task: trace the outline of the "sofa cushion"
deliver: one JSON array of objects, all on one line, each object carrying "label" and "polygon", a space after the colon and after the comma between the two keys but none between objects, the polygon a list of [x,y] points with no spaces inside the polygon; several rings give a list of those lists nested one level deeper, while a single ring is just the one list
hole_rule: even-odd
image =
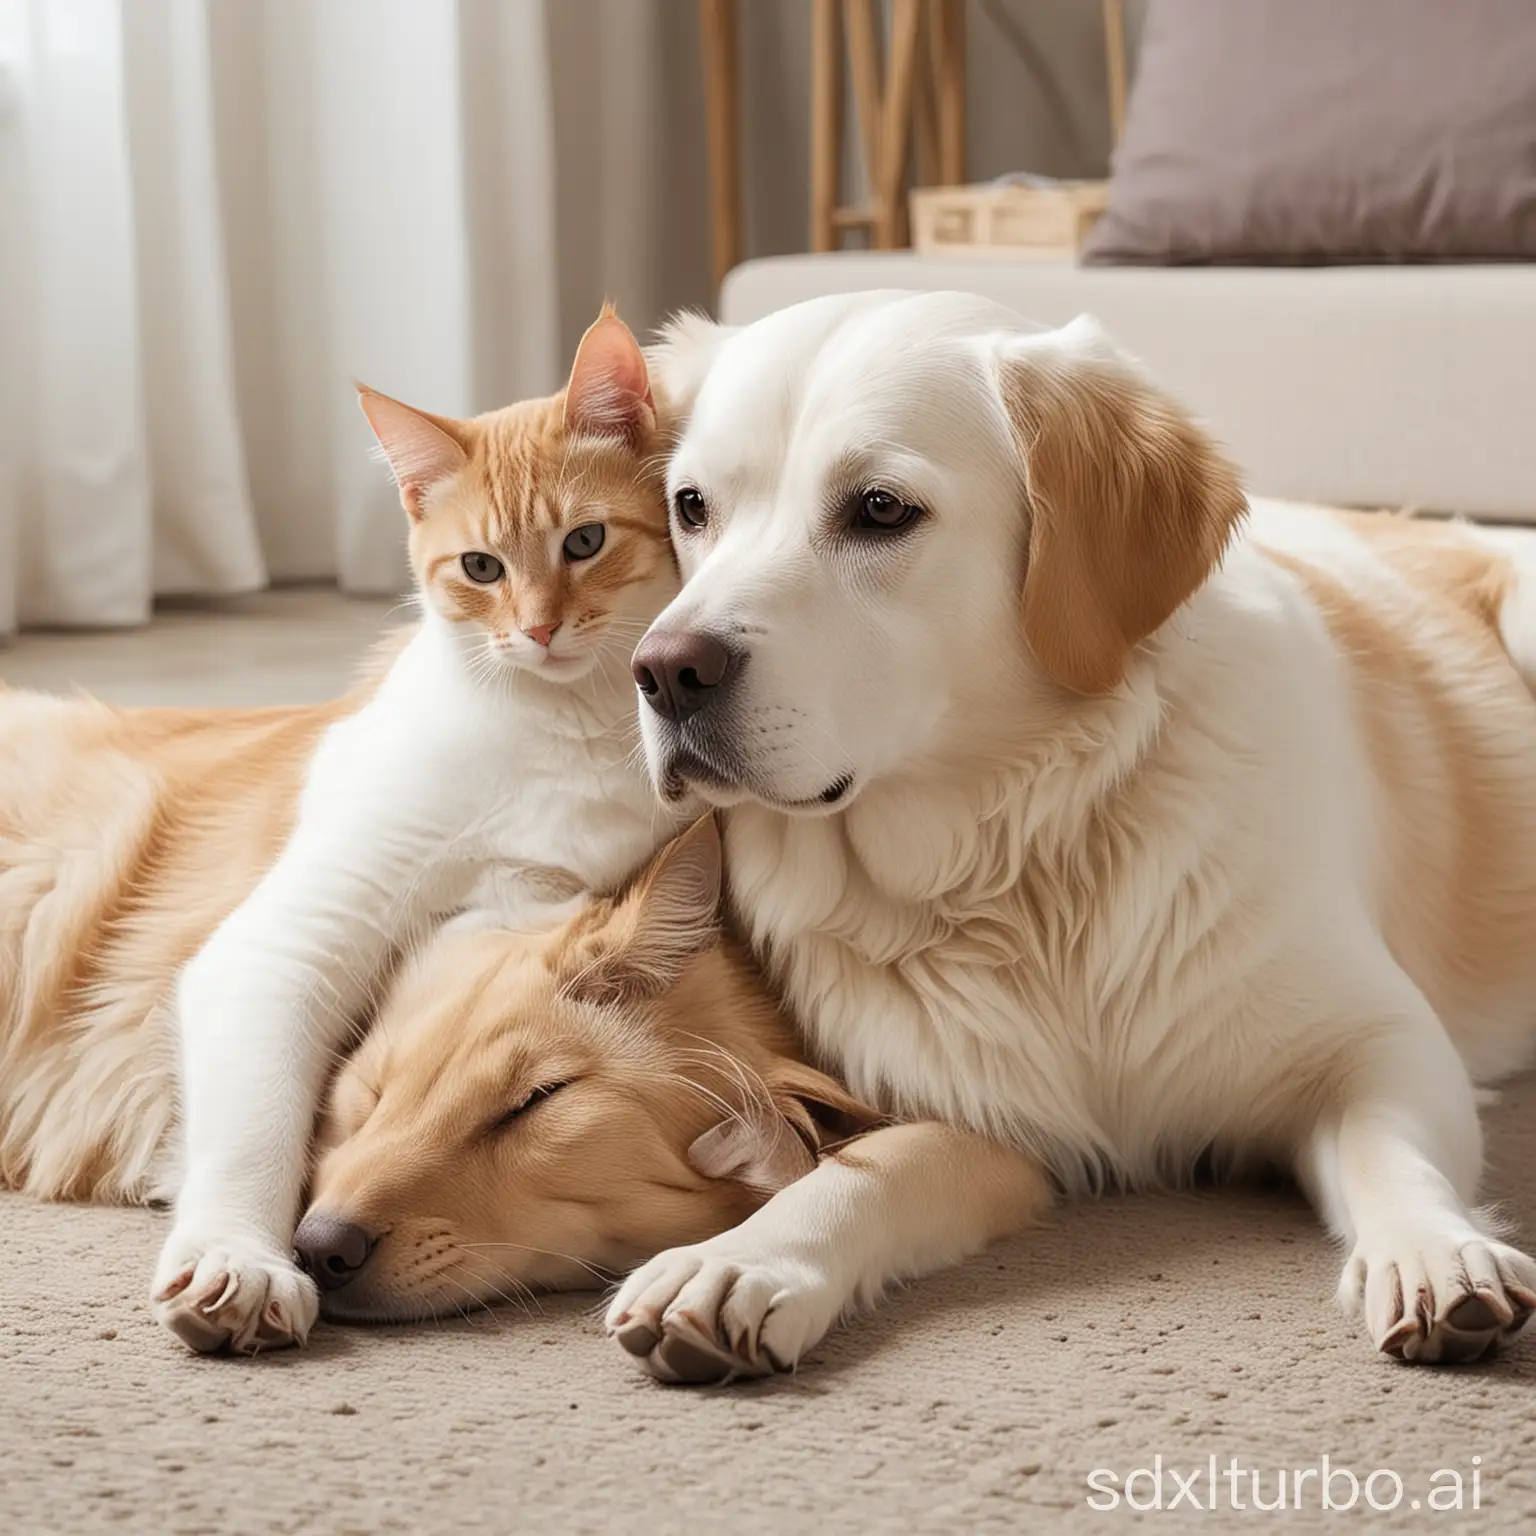
[{"label": "sofa cushion", "polygon": [[1056,327],[1087,311],[1211,426],[1258,494],[1371,507],[1409,507],[1536,523],[1536,436],[1530,421],[1536,374],[1536,264],[1298,267],[1083,267],[1069,263],[926,259],[907,253],[848,253],[753,260],[731,272],[721,294],[721,317],[742,324],[783,306],[827,294],[878,288],[969,290],[998,300],[1032,321]]},{"label": "sofa cushion", "polygon": [[1536,258],[1536,3],[1528,0],[1151,0],[1124,137],[1115,157],[1110,206],[1089,239],[1084,260],[1096,263],[1283,263]]}]

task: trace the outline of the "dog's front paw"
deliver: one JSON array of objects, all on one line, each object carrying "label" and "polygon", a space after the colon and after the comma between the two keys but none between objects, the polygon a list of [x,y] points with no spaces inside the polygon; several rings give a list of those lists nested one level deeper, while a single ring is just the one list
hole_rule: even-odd
[{"label": "dog's front paw", "polygon": [[152,1287],[152,1304],[156,1318],[195,1352],[206,1353],[226,1348],[242,1355],[304,1343],[318,1315],[318,1296],[313,1282],[298,1270],[290,1258],[271,1245],[242,1236],[202,1237],[180,1228],[173,1232],[162,1253]]},{"label": "dog's front paw", "polygon": [[1475,1236],[1418,1238],[1385,1248],[1358,1246],[1345,1267],[1339,1296],[1349,1310],[1360,1312],[1379,1350],[1409,1362],[1448,1363],[1477,1360],[1519,1335],[1536,1311],[1536,1261],[1506,1244]]},{"label": "dog's front paw", "polygon": [[806,1351],[823,1337],[842,1310],[847,1298],[820,1264],[799,1254],[744,1253],[718,1241],[667,1251],[637,1270],[627,1279],[607,1312],[607,1332],[657,1380],[672,1384],[718,1383],[794,1369]]}]

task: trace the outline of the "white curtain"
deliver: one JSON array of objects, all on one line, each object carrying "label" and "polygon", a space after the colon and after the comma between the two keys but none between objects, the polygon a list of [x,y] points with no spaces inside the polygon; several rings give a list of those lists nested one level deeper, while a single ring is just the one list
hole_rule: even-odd
[{"label": "white curtain", "polygon": [[351,378],[453,414],[555,387],[562,350],[548,32],[543,4],[526,0],[0,0],[0,632],[25,624],[124,624],[144,620],[155,594],[251,591],[271,579],[335,576],[352,589],[397,590],[403,578],[401,514],[352,397]]},{"label": "white curtain", "polygon": [[[349,389],[354,378],[441,413],[473,412],[557,387],[577,338],[605,296],[641,331],[676,307],[710,303],[708,206],[695,0],[0,0],[0,638],[19,624],[111,625],[143,621],[156,594],[242,592],[279,579],[336,579],[353,590],[399,590],[404,578],[402,517]],[[988,0],[970,7],[970,173],[979,179],[1022,166],[1062,174],[1102,173],[1106,145],[1099,1]],[[742,0],[742,99],[746,233],[752,255],[807,248],[810,0]],[[1036,55],[1072,67],[1049,93],[1025,67]],[[1057,121],[1063,99],[1084,121]]]}]

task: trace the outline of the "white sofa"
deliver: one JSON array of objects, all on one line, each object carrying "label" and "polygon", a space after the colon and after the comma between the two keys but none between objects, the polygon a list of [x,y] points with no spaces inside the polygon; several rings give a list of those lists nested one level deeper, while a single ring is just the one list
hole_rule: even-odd
[{"label": "white sofa", "polygon": [[1206,420],[1244,469],[1257,494],[1371,507],[1404,507],[1536,524],[1536,265],[1363,266],[1316,268],[1081,268],[1064,264],[926,259],[908,253],[842,254],[751,260],[728,275],[721,296],[721,318],[737,324],[816,295],[878,287],[970,290],[998,299],[1034,321],[1055,325],[1088,311]]}]

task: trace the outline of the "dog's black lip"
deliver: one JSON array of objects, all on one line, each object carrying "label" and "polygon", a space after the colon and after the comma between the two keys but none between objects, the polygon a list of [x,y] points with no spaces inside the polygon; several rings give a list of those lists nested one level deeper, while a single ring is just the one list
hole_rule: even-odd
[{"label": "dog's black lip", "polygon": [[854,784],[854,775],[845,773],[817,795],[806,799],[790,801],[780,801],[764,798],[764,803],[777,808],[790,811],[809,810],[834,807],[845,797]]},{"label": "dog's black lip", "polygon": [[843,773],[818,794],[802,800],[777,800],[764,795],[750,784],[723,772],[694,751],[685,748],[678,751],[669,761],[662,779],[662,794],[671,802],[682,799],[690,784],[734,792],[745,792],[769,807],[785,810],[808,810],[834,806],[845,797],[854,784],[854,774]]},{"label": "dog's black lip", "polygon": [[682,799],[690,784],[726,790],[734,790],[740,787],[732,778],[692,750],[682,747],[668,760],[662,780],[664,796],[673,800]]},{"label": "dog's black lip", "polygon": [[837,804],[853,785],[853,775],[849,773],[844,773],[823,791],[817,798],[817,803],[830,806]]}]

